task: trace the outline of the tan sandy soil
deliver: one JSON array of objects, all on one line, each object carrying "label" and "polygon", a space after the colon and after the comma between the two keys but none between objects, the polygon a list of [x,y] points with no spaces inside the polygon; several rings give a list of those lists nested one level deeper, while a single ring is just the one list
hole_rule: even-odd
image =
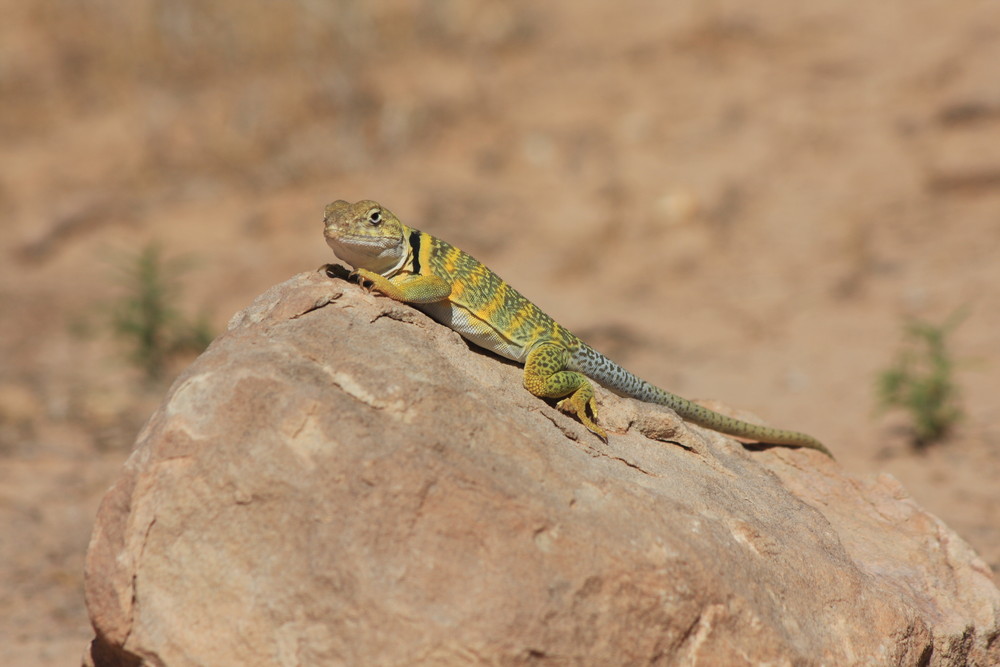
[{"label": "tan sandy soil", "polygon": [[[1000,4],[970,1],[801,2],[513,2],[129,3],[0,0],[0,560],[0,637],[9,665],[74,664],[90,635],[81,593],[82,561],[95,508],[169,380],[148,387],[111,332],[108,313],[123,291],[115,267],[153,241],[171,257],[193,256],[178,306],[186,313],[208,312],[215,331],[265,287],[332,259],[321,238],[322,205],[333,199],[378,198],[403,219],[471,251],[565,324],[647,379],[687,397],[710,397],[822,438],[852,471],[894,473],[919,501],[952,525],[1000,572],[1000,410],[997,403],[1000,282]],[[902,415],[875,416],[875,376],[894,359],[907,316],[940,322],[964,305],[970,313],[951,338],[965,417],[951,438],[925,453],[915,452],[899,432]]]}]

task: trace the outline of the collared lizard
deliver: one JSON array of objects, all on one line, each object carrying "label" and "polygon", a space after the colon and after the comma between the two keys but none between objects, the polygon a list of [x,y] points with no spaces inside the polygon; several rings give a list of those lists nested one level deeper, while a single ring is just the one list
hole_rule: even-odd
[{"label": "collared lizard", "polygon": [[558,399],[557,408],[575,415],[589,430],[607,442],[607,432],[596,423],[597,405],[591,378],[618,394],[669,407],[684,419],[724,434],[771,444],[811,448],[833,457],[824,445],[808,434],[753,424],[720,414],[648,383],[602,355],[558,323],[475,258],[440,239],[405,225],[385,207],[368,199],[351,204],[340,199],[325,207],[325,238],[337,257],[354,267],[352,275],[387,297],[413,305],[478,346],[524,365],[523,386],[537,397]]}]

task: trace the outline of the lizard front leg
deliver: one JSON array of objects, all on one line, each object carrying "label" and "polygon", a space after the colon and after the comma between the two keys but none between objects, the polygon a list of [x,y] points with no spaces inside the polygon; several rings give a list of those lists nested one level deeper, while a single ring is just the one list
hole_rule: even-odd
[{"label": "lizard front leg", "polygon": [[531,394],[545,398],[563,398],[557,405],[560,410],[573,414],[591,431],[607,443],[607,433],[592,420],[597,418],[597,406],[593,387],[590,381],[581,373],[565,370],[570,360],[570,351],[564,346],[553,343],[544,343],[535,347],[527,356],[524,369],[523,385]]},{"label": "lizard front leg", "polygon": [[379,274],[363,268],[358,268],[351,274],[358,276],[360,281],[366,281],[371,283],[371,288],[395,300],[407,303],[430,303],[446,299],[451,293],[451,285],[436,275],[418,275],[410,274],[389,279]]}]

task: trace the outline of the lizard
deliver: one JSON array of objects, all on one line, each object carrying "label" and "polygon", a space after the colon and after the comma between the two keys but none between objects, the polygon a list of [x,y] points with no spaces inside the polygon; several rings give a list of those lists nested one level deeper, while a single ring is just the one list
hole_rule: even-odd
[{"label": "lizard", "polygon": [[680,418],[721,433],[768,444],[810,448],[832,457],[831,453],[818,439],[804,433],[749,423],[714,411],[662,389],[633,374],[583,342],[474,257],[436,237],[403,224],[392,212],[375,201],[363,200],[352,204],[339,199],[325,207],[324,237],[336,256],[354,268],[349,277],[391,299],[412,305],[474,344],[523,365],[523,387],[538,398],[560,399],[555,407],[574,415],[588,429],[607,443],[607,432],[596,422],[598,411],[592,379],[620,395],[670,407]]}]

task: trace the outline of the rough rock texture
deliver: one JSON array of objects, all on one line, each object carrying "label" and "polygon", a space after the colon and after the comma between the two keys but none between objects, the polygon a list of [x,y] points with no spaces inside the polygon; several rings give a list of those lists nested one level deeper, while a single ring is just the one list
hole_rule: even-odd
[{"label": "rough rock texture", "polygon": [[121,477],[102,503],[87,559],[85,595],[97,636],[85,659],[97,665],[742,664],[988,665],[1000,663],[1000,593],[988,569],[958,536],[915,504],[890,476],[860,481],[815,451],[751,448],[682,422],[670,411],[601,393],[602,417],[612,436],[606,446],[567,416],[521,389],[518,367],[469,348],[457,335],[409,308],[319,273],[299,275],[259,297],[176,383],[142,433]]}]

